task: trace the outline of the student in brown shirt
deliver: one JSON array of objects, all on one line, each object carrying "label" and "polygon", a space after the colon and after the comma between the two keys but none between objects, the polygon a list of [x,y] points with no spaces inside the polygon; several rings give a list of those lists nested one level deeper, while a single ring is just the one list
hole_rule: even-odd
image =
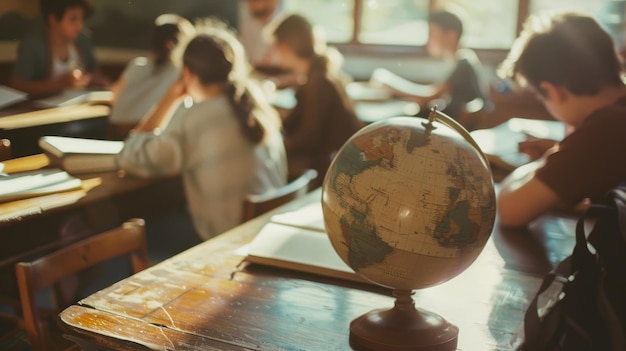
[{"label": "student in brown shirt", "polygon": [[621,79],[622,65],[611,38],[594,19],[586,15],[571,13],[543,14],[529,18],[520,36],[514,44],[508,57],[500,68],[500,73],[534,90],[551,114],[571,127],[572,132],[562,141],[550,149],[538,160],[515,171],[502,182],[498,200],[498,208],[500,223],[505,226],[523,226],[550,209],[561,206],[570,208],[599,199],[608,191],[626,178],[626,95],[626,89]]},{"label": "student in brown shirt", "polygon": [[299,84],[296,89],[296,106],[284,120],[285,144],[290,164],[290,169],[310,167],[318,171],[318,180],[322,181],[335,152],[362,126],[356,116],[352,103],[347,96],[343,85],[339,77],[339,72],[327,50],[317,43],[312,25],[307,19],[299,15],[289,15],[275,24],[273,35],[278,51],[281,65],[293,71]]}]

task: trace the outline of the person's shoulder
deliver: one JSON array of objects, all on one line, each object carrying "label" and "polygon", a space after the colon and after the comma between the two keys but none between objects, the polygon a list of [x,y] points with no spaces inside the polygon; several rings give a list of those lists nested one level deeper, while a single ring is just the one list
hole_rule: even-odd
[{"label": "person's shoulder", "polygon": [[38,48],[47,46],[47,38],[46,33],[44,29],[38,29],[31,31],[24,36],[20,41],[19,45],[23,47],[31,47]]},{"label": "person's shoulder", "polygon": [[455,54],[456,61],[459,63],[466,63],[470,65],[475,65],[480,63],[480,60],[478,56],[474,50],[467,48],[462,48],[458,50],[457,50]]},{"label": "person's shoulder", "polygon": [[597,110],[587,117],[579,129],[589,130],[592,129],[598,129],[610,131],[619,131],[621,134],[626,128],[626,96],[612,104],[604,107]]}]

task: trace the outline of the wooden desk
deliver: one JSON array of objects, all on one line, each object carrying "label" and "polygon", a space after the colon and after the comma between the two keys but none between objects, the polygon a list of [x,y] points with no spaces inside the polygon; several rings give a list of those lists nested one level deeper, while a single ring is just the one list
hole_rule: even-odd
[{"label": "wooden desk", "polygon": [[[185,202],[180,178],[150,179],[142,179],[129,176],[124,178],[115,172],[106,172],[79,175],[82,180],[82,189],[9,202],[0,203],[0,272],[0,295],[17,296],[13,266],[15,262],[25,259],[32,259],[43,253],[96,233],[113,228],[131,217],[145,217],[172,208],[182,206]],[[5,161],[5,172],[12,173],[49,167],[49,159],[44,155],[40,154],[32,156]]]},{"label": "wooden desk", "polygon": [[0,111],[0,138],[5,138],[11,140],[13,157],[19,157],[31,155],[42,152],[38,146],[38,138],[45,135],[56,135],[103,139],[106,135],[107,118],[110,112],[110,107],[103,105],[83,104],[45,109],[37,108],[31,100],[16,106]]},{"label": "wooden desk", "polygon": [[[68,337],[78,342],[87,350],[94,345],[122,350],[349,350],[349,324],[352,319],[373,309],[391,307],[393,300],[386,289],[256,265],[238,266],[242,258],[233,252],[251,240],[273,212],[269,213],[94,294],[63,311],[60,316]],[[479,258],[467,271],[450,281],[439,286],[417,292],[415,296],[416,305],[436,312],[460,328],[458,350],[510,350],[509,342],[520,326],[524,312],[539,283],[542,275],[572,249],[574,221],[552,217],[539,220],[528,230],[509,232],[496,230]],[[291,210],[320,199],[320,190],[280,208],[276,212]]]}]

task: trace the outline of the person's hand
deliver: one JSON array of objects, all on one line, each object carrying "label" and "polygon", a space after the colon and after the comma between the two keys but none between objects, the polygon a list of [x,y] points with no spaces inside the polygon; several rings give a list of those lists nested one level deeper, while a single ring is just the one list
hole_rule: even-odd
[{"label": "person's hand", "polygon": [[519,152],[526,154],[530,157],[531,160],[536,160],[543,156],[549,150],[557,145],[557,141],[549,139],[535,138],[528,135],[528,138],[518,144],[518,148]]},{"label": "person's hand", "polygon": [[75,70],[70,72],[69,72],[58,77],[56,80],[57,89],[60,91],[70,88],[76,88],[80,89],[84,88],[88,85],[91,78],[90,75],[85,75],[79,70]]},{"label": "person's hand", "polygon": [[92,74],[87,74],[83,72],[80,70],[76,69],[71,72],[71,83],[70,87],[74,88],[83,89],[87,87],[90,83],[92,78]]}]

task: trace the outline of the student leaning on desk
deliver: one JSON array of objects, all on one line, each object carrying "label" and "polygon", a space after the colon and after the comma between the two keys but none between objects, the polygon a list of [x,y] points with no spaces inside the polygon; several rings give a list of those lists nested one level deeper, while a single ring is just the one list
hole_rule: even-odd
[{"label": "student leaning on desk", "polygon": [[[189,210],[197,232],[204,240],[235,227],[242,219],[242,202],[245,194],[260,193],[285,184],[287,172],[285,151],[280,131],[280,121],[276,113],[264,99],[248,76],[248,64],[242,47],[232,32],[216,20],[198,24],[194,34],[182,40],[176,49],[182,65],[182,78],[174,83],[153,111],[142,121],[126,140],[118,159],[120,168],[130,173],[145,177],[182,174]],[[195,103],[189,107],[180,101],[189,95]]]},{"label": "student leaning on desk", "polygon": [[500,68],[500,73],[533,90],[553,116],[567,124],[572,130],[560,143],[551,148],[538,160],[516,170],[502,182],[498,199],[498,208],[500,223],[505,226],[523,226],[545,212],[557,207],[584,208],[586,203],[601,200],[607,191],[626,179],[626,137],[626,88],[621,80],[622,64],[611,38],[594,19],[584,14],[570,13],[546,13],[529,17],[520,36],[515,42],[508,57]]},{"label": "student leaning on desk", "polygon": [[133,128],[163,96],[167,90],[180,76],[179,68],[172,62],[171,53],[178,41],[179,36],[193,32],[193,25],[186,19],[175,14],[162,14],[155,19],[153,30],[152,47],[152,55],[148,57],[137,57],[127,64],[121,76],[111,87],[114,96],[112,110],[108,121],[114,138],[124,138],[129,130]]},{"label": "student leaning on desk", "polygon": [[10,82],[13,87],[28,94],[32,97],[38,97],[58,93],[67,88],[83,88],[89,85],[106,85],[107,81],[96,72],[96,61],[90,39],[82,32],[84,27],[84,18],[89,16],[93,10],[91,4],[86,0],[40,0],[40,7],[45,24],[45,28],[30,34],[21,41],[18,47],[17,59]]}]

